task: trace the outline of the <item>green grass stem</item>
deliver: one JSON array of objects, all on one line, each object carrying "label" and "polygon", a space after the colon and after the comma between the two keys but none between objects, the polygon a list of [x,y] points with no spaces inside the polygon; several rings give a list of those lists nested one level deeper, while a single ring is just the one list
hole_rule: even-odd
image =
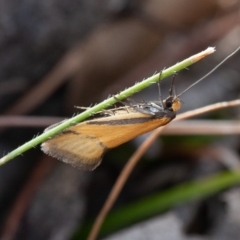
[{"label": "green grass stem", "polygon": [[[44,133],[27,142],[9,153],[0,159],[0,165],[2,165],[41,143],[45,141],[67,128],[86,119],[91,116],[100,111],[111,106],[117,102],[114,97],[110,97],[102,102],[88,109],[82,113],[75,116],[63,122],[55,127]],[[178,63],[171,67],[162,71],[161,76],[161,80],[179,71],[188,67],[199,60],[208,55],[214,52],[214,48],[209,48],[204,51],[198,54],[192,56],[188,58],[183,61]],[[159,73],[158,73],[150,77],[143,81],[138,83],[135,85],[123,91],[116,95],[117,99],[122,100],[138,92],[159,81]]]}]

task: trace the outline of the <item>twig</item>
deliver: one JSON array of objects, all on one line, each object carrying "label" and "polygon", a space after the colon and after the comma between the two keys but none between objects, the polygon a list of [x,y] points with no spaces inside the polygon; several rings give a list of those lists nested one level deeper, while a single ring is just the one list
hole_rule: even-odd
[{"label": "twig", "polygon": [[[240,121],[238,120],[184,120],[182,121],[176,121],[173,123],[166,126],[163,131],[162,135],[203,135],[212,134],[219,135],[223,135],[232,134],[230,135],[240,134]],[[53,117],[31,116],[0,116],[0,127],[22,127],[31,128],[42,127],[46,127],[55,123],[63,121],[64,119],[60,117]]]},{"label": "twig", "polygon": [[184,120],[182,121],[175,121],[174,123],[167,125],[164,129],[162,133],[162,135],[227,135],[232,134],[230,135],[240,134],[240,121],[236,120]]},{"label": "twig", "polygon": [[46,127],[53,124],[64,120],[62,117],[51,117],[33,116],[0,116],[0,127],[29,127],[27,128],[36,127]]}]

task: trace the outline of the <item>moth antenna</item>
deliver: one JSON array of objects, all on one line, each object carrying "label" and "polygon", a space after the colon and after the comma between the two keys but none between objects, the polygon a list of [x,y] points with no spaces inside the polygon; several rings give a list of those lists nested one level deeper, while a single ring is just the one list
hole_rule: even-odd
[{"label": "moth antenna", "polygon": [[174,85],[175,78],[177,74],[178,73],[175,73],[172,78],[171,86],[169,90],[169,96],[174,97],[172,96],[176,96],[176,93]]},{"label": "moth antenna", "polygon": [[224,59],[216,66],[210,71],[205,75],[198,80],[194,83],[192,84],[182,92],[178,95],[176,96],[178,97],[185,93],[187,91],[194,86],[200,82],[211,74],[217,69],[230,58],[240,50],[240,45],[237,49],[230,54]]},{"label": "moth antenna", "polygon": [[161,105],[162,108],[164,106],[163,103],[161,92],[160,83],[162,71],[161,70],[159,74],[158,87],[159,101]]}]

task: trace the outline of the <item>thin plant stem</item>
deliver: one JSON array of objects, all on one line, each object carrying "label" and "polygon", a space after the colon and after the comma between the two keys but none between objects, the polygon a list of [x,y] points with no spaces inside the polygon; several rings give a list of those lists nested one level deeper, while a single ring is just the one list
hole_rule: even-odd
[{"label": "thin plant stem", "polygon": [[[159,73],[158,73],[150,77],[143,81],[138,83],[114,96],[109,98],[98,104],[88,109],[82,113],[65,121],[53,128],[47,131],[24,144],[9,153],[0,159],[0,165],[2,165],[13,159],[21,154],[43,142],[47,140],[52,137],[58,133],[71,126],[82,121],[100,111],[116,103],[117,102],[116,97],[118,100],[122,100],[138,92],[159,81]],[[184,60],[165,70],[161,71],[161,80],[181,70],[186,68],[208,55],[213,53],[216,49],[210,47],[205,50]]]}]

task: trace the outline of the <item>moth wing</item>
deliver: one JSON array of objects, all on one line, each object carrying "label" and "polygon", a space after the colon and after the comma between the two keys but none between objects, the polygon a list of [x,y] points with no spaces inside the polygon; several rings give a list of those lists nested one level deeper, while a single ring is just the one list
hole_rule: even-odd
[{"label": "moth wing", "polygon": [[102,143],[98,141],[98,139],[93,136],[87,136],[77,132],[71,131],[66,130],[43,143],[42,142],[41,148],[45,153],[62,161],[70,164],[75,167],[85,170],[93,170],[100,164],[106,148]]},{"label": "moth wing", "polygon": [[81,123],[69,128],[70,130],[73,129],[77,132],[81,133],[86,136],[92,136],[96,138],[100,142],[108,149],[114,148],[136,137],[152,130],[160,126],[165,125],[173,119],[168,116],[164,116],[160,118],[155,118],[151,115],[147,115],[142,113],[129,113],[127,114],[117,115],[109,117],[88,121]]},{"label": "moth wing", "polygon": [[[130,140],[144,133],[151,131],[157,127],[165,125],[175,117],[164,112],[157,119],[150,115],[136,112],[117,111],[115,115],[83,122],[68,128],[42,144],[42,149],[45,153],[57,158],[76,167],[87,170],[93,170],[100,164],[103,156],[106,151]],[[48,130],[57,125],[52,125]]]}]

